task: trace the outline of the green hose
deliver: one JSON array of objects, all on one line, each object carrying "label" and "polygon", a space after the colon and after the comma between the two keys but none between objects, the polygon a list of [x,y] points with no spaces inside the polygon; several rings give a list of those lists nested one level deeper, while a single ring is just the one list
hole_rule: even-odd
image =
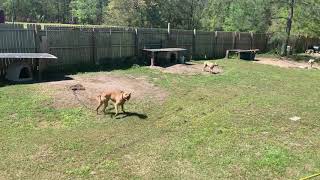
[{"label": "green hose", "polygon": [[320,173],[317,174],[316,174],[303,178],[299,179],[302,180],[306,180],[317,177],[318,176],[320,176]]}]

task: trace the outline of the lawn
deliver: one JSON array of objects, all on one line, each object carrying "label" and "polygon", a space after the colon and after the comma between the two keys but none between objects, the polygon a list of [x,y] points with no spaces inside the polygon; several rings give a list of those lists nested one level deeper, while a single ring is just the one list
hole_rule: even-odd
[{"label": "lawn", "polygon": [[[297,179],[320,172],[320,100],[320,72],[316,70],[287,69],[237,60],[219,60],[218,63],[225,69],[222,75],[200,75],[188,76],[165,73],[145,67],[134,67],[127,70],[115,70],[112,74],[145,77],[156,86],[168,92],[168,96],[163,103],[155,102],[151,99],[131,101],[126,107],[128,111],[145,115],[147,118],[132,116],[124,118],[98,115],[85,108],[56,108],[52,106],[54,100],[51,89],[44,91],[41,84],[3,86],[0,90],[0,179]],[[291,121],[290,118],[296,116],[302,117],[300,121]],[[78,74],[78,76],[94,76],[96,73]]]}]

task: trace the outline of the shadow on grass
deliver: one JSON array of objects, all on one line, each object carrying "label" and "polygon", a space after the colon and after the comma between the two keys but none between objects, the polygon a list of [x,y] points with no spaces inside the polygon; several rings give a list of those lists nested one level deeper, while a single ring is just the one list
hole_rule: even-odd
[{"label": "shadow on grass", "polygon": [[34,80],[22,82],[19,82],[9,81],[5,79],[1,79],[0,82],[0,88],[2,87],[16,85],[20,85],[35,84],[47,82],[64,81],[69,80],[73,80],[73,78],[69,77],[65,76],[67,75],[59,74],[55,74],[55,75],[49,78],[45,78],[45,79],[40,81],[38,80]]},{"label": "shadow on grass", "polygon": [[[0,88],[5,86],[23,84],[34,84],[46,82],[52,82],[61,81],[72,80],[74,79],[70,77],[70,75],[74,75],[79,73],[92,72],[103,72],[101,71],[109,72],[117,70],[127,70],[131,68],[135,65],[137,64],[141,65],[145,65],[140,63],[135,63],[138,61],[134,60],[119,59],[117,60],[113,60],[114,64],[111,63],[98,65],[94,64],[89,64],[67,65],[63,65],[63,67],[50,67],[46,70],[43,73],[43,80],[40,81],[36,79],[31,81],[23,82],[14,82],[5,80],[3,77],[0,80]],[[37,73],[34,73],[34,77],[37,77]]]},{"label": "shadow on grass", "polygon": [[148,118],[149,117],[145,114],[144,114],[133,112],[119,113],[118,116],[115,117],[115,113],[111,112],[107,113],[107,114],[111,115],[112,118],[119,119],[124,119],[128,117],[136,117],[140,119],[144,119],[143,120]]}]

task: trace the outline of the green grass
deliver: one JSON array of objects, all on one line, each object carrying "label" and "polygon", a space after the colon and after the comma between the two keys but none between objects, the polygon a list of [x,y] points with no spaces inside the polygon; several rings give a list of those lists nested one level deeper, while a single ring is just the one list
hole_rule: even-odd
[{"label": "green grass", "polygon": [[[133,112],[146,114],[148,118],[129,117],[122,119],[113,119],[108,116],[98,116],[84,108],[55,110],[49,106],[53,103],[50,93],[44,96],[40,84],[7,86],[0,88],[0,179],[171,179],[296,179],[320,172],[320,110],[320,72],[315,70],[286,69],[236,60],[222,60],[218,62],[225,70],[224,74],[216,76],[186,76],[163,73],[143,67],[136,67],[126,70],[113,71],[114,74],[129,74],[135,76],[148,76],[152,83],[170,92],[164,104],[148,103],[150,100],[129,103],[127,109]],[[293,122],[288,119],[294,116],[302,117],[301,121]],[[94,76],[94,72],[88,75]]]}]

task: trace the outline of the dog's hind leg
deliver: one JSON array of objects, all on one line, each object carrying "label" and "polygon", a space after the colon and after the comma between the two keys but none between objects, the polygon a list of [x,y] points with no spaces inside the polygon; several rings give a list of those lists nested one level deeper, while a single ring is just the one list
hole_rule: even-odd
[{"label": "dog's hind leg", "polygon": [[103,111],[105,115],[106,113],[106,109],[108,105],[108,102],[104,102],[104,104]]},{"label": "dog's hind leg", "polygon": [[96,109],[97,114],[99,114],[99,112],[98,112],[100,107],[102,106],[103,102],[100,101],[98,107]]}]

